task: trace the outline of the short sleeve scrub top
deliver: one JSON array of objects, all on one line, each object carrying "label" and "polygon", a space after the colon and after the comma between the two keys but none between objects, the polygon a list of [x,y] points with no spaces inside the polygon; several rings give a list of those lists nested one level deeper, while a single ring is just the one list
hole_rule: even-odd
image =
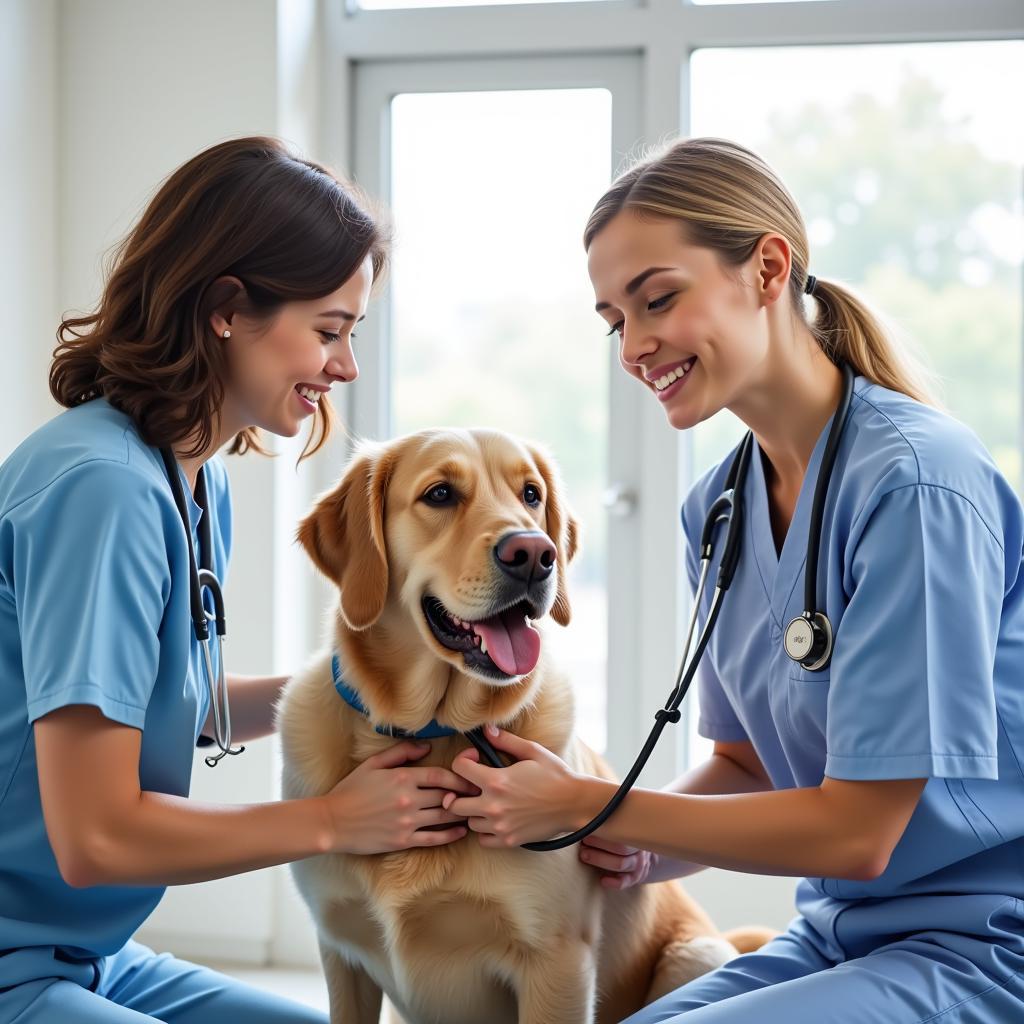
[{"label": "short sleeve scrub top", "polygon": [[[664,1003],[695,1023],[741,1020],[830,1021],[1024,1021],[1024,769],[1024,514],[1020,501],[977,437],[956,419],[858,376],[824,511],[817,594],[833,624],[835,650],[825,671],[809,672],[788,658],[781,643],[787,623],[803,611],[804,569],[814,488],[831,421],[817,440],[781,553],[772,535],[762,452],[755,442],[744,494],[746,513],[740,561],[698,674],[699,730],[706,738],[751,742],[776,789],[819,786],[825,777],[846,780],[928,779],[918,805],[882,876],[870,881],[815,877],[797,883],[797,917],[782,938],[665,998]],[[697,481],[682,509],[690,583],[696,589],[699,539],[707,509],[721,492],[735,451]],[[724,536],[720,535],[699,618],[707,621]],[[632,1021],[676,1020],[649,1007]],[[856,1006],[845,1017],[838,1008],[848,995]],[[801,986],[782,999],[783,983]],[[779,997],[756,989],[779,985]]]},{"label": "short sleeve scrub top", "polygon": [[[187,541],[158,450],[145,444],[129,417],[98,398],[60,414],[29,437],[0,467],[0,990],[37,978],[63,975],[73,965],[119,951],[161,898],[164,888],[139,886],[70,887],[62,878],[46,834],[40,801],[33,723],[53,710],[72,704],[94,705],[110,720],[141,730],[140,788],[180,796],[188,795],[194,748],[210,704],[199,645],[190,622]],[[218,456],[205,466],[213,542],[212,565],[224,577],[231,543],[231,511],[226,471]],[[182,475],[195,548],[200,512]]]}]

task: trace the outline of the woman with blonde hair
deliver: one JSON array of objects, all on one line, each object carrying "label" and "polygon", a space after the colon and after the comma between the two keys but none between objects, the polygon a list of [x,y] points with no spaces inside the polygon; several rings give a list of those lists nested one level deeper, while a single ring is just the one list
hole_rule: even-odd
[{"label": "woman with blonde hair", "polygon": [[[689,139],[625,172],[598,203],[584,233],[598,309],[618,343],[621,365],[661,406],[671,427],[684,431],[728,407],[750,430],[738,447],[694,484],[682,507],[688,577],[697,592],[700,732],[715,743],[710,759],[660,791],[634,789],[580,851],[613,888],[684,875],[706,864],[743,872],[799,876],[795,918],[781,937],[658,1000],[627,1022],[838,1024],[1024,1020],[1024,580],[1024,509],[976,435],[932,403],[921,378],[864,303],[838,282],[815,277],[802,218],[791,195],[758,155],[722,139]],[[491,741],[519,761],[504,770],[480,764],[475,750],[456,760],[454,769],[482,790],[476,798],[445,798],[487,845],[502,847],[578,830],[607,804],[615,786],[573,773],[545,749],[500,730]],[[712,558],[701,537],[711,507],[713,519],[730,508],[737,528],[715,527]]]},{"label": "woman with blonde hair", "polygon": [[333,851],[376,853],[452,842],[467,832],[440,804],[445,793],[473,791],[450,771],[414,765],[430,746],[407,740],[369,759],[324,796],[237,806],[209,805],[188,799],[195,745],[218,746],[209,764],[274,730],[274,705],[286,677],[225,677],[216,640],[225,619],[216,577],[224,577],[232,544],[228,477],[219,451],[261,450],[258,430],[294,437],[312,417],[318,426],[306,454],[322,445],[331,423],[327,393],[358,376],[350,339],[387,260],[387,235],[353,190],[324,167],[291,154],[277,139],[255,137],[225,141],[193,157],[168,177],[120,248],[95,314],[63,322],[50,374],[51,393],[67,409],[27,438],[0,469],[0,1020],[26,1024],[72,1021],[163,1022],[167,1024],[325,1022],[326,1015],[131,941],[168,886],[211,879]]}]

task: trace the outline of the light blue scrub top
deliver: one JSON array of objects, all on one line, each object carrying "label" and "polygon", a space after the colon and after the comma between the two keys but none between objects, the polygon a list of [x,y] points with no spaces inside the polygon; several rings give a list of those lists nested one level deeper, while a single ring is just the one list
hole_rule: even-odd
[{"label": "light blue scrub top", "polygon": [[[129,417],[98,399],[62,413],[31,435],[0,467],[0,988],[33,975],[32,961],[108,955],[120,949],[161,899],[163,887],[105,886],[75,889],[63,882],[45,831],[38,783],[33,721],[64,705],[93,704],[109,719],[143,731],[139,769],[141,789],[183,796],[188,795],[195,743],[210,703],[190,616],[187,541],[158,450],[145,445]],[[205,464],[216,573],[223,579],[230,548],[230,503],[226,471],[217,456]],[[200,512],[182,475],[195,544]]]},{"label": "light blue scrub top", "polygon": [[[746,518],[739,565],[699,672],[700,733],[714,740],[751,741],[776,789],[819,786],[824,776],[849,780],[928,778],[914,814],[883,875],[872,882],[812,877],[798,887],[798,909],[822,924],[863,898],[983,893],[1024,897],[1024,580],[1021,572],[1024,525],[1021,503],[975,434],[948,415],[858,377],[825,506],[817,592],[834,627],[835,645],[830,665],[821,673],[808,672],[787,657],[781,643],[786,624],[803,610],[804,572],[813,493],[831,420],[817,440],[781,554],[777,557],[770,524],[762,454],[756,442],[744,494]],[[696,483],[682,507],[690,585],[696,588],[699,537],[706,511],[721,491],[734,452]],[[721,527],[699,618],[705,623],[725,537]]]}]

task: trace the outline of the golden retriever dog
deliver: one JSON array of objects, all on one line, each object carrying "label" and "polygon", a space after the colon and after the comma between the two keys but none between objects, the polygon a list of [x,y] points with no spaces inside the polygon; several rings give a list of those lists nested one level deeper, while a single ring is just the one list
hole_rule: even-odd
[{"label": "golden retriever dog", "polygon": [[[577,771],[614,777],[600,758],[575,737],[571,683],[545,653],[539,621],[548,615],[564,627],[571,619],[565,572],[577,544],[577,524],[567,510],[553,463],[541,451],[496,431],[436,430],[357,450],[337,488],[322,497],[299,528],[298,538],[319,569],[337,585],[340,597],[333,623],[333,645],[286,686],[279,708],[285,798],[325,794],[361,762],[397,742],[374,727],[386,726],[414,732],[434,720],[457,733],[431,741],[431,751],[417,764],[447,766],[470,744],[463,734],[491,722],[550,749]],[[408,1024],[614,1024],[663,994],[738,954],[676,881],[607,890],[595,870],[579,862],[577,846],[556,852],[481,847],[473,832],[451,844],[378,855],[325,854],[293,863],[294,879],[315,920],[334,1024],[377,1024],[383,992]],[[335,653],[346,683],[360,698],[365,714],[339,697],[331,668]]]}]

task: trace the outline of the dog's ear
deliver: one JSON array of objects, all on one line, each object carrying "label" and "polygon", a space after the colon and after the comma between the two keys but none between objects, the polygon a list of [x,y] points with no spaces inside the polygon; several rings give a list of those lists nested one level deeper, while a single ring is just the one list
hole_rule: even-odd
[{"label": "dog's ear", "polygon": [[362,630],[372,625],[382,614],[388,590],[389,577],[384,528],[385,498],[394,460],[391,453],[365,449],[353,458],[338,486],[319,500],[311,512],[299,525],[296,536],[320,571],[337,585],[340,591],[340,608],[346,622],[353,630]]},{"label": "dog's ear", "polygon": [[557,554],[556,558],[558,575],[556,598],[550,613],[555,621],[564,626],[570,623],[571,611],[566,582],[566,566],[578,553],[580,526],[567,506],[563,493],[564,488],[556,465],[551,455],[530,444],[529,449],[543,479],[546,492],[546,531],[556,546]]}]

